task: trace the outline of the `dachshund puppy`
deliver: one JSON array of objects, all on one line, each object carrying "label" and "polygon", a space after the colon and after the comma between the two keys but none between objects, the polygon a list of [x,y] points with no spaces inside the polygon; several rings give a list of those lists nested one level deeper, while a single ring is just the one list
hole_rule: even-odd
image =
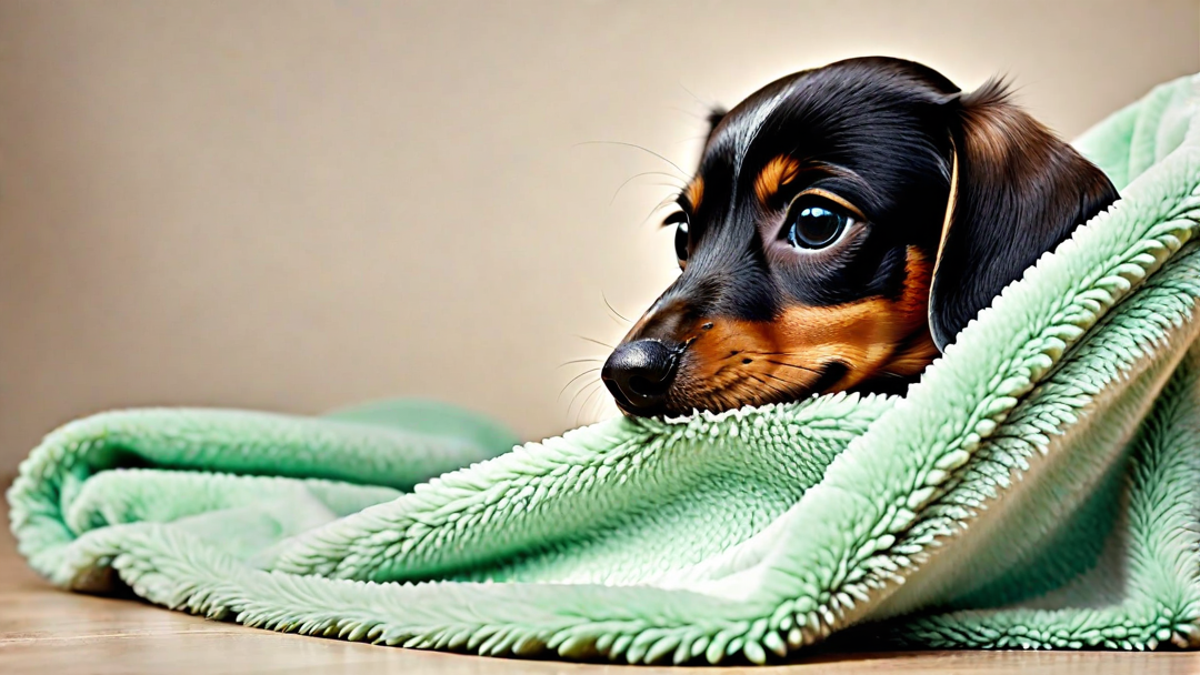
[{"label": "dachshund puppy", "polygon": [[715,112],[696,175],[677,198],[678,210],[663,223],[676,228],[675,249],[683,273],[643,315],[606,361],[601,376],[622,411],[636,416],[677,415],[800,399],[813,394],[846,390],[903,393],[959,331],[1043,253],[1067,238],[1075,227],[1112,204],[1119,196],[1103,172],[1009,101],[1003,85],[993,82],[968,95],[935,70],[906,60],[874,57],[847,60],[788,76],[764,87],[727,113]]}]

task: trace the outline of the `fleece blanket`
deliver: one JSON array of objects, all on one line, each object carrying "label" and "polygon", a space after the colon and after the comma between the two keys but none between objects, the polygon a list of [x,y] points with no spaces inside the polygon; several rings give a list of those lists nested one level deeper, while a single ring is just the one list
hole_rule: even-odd
[{"label": "fleece blanket", "polygon": [[1109,173],[1124,197],[1030,269],[975,320],[904,398],[837,394],[796,403],[670,420],[615,419],[514,448],[510,434],[491,422],[446,406],[408,402],[381,404],[316,418],[221,410],[149,409],[110,412],[75,421],[49,434],[24,463],[9,493],[12,529],[32,568],[63,588],[98,593],[129,592],[162,606],[263,628],[391,645],[500,655],[608,658],[634,663],[777,659],[839,633],[859,645],[1145,649],[1200,646],[1200,346],[1196,345],[1200,291],[1200,118],[1200,78],[1184,78],[1162,86],[1086,134],[1076,145]]}]

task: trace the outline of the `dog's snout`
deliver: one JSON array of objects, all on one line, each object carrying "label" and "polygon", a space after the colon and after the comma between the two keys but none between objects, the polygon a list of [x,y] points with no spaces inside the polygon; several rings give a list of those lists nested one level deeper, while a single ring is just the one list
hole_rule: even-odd
[{"label": "dog's snout", "polygon": [[628,412],[641,415],[655,414],[666,400],[678,367],[678,352],[659,340],[643,339],[619,345],[608,358],[601,372],[601,378],[620,406]]}]

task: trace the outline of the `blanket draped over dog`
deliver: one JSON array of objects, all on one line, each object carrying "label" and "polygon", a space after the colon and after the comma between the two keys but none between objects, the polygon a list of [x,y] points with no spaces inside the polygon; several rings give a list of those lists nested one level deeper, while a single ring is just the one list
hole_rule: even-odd
[{"label": "blanket draped over dog", "polygon": [[23,464],[8,496],[19,549],[39,573],[64,588],[103,593],[124,589],[166,607],[270,629],[419,648],[644,662],[780,658],[852,626],[864,643],[917,646],[1153,649],[1161,645],[1200,646],[1200,347],[1196,345],[1200,274],[1200,76],[1166,83],[1086,134],[1076,145],[1110,175],[1123,197],[1031,268],[974,321],[904,398],[836,394],[788,404],[664,421],[618,418],[517,448],[503,428],[450,407],[410,402],[376,405],[319,418],[220,410],[152,409],[109,412],[73,422],[51,433]]}]

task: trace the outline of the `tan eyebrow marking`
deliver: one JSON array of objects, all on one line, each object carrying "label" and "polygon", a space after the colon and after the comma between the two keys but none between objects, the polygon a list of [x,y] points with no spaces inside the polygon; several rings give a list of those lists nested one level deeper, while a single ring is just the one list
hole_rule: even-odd
[{"label": "tan eyebrow marking", "polygon": [[693,211],[698,209],[704,190],[704,181],[700,176],[696,176],[685,188],[683,193]]},{"label": "tan eyebrow marking", "polygon": [[760,172],[755,183],[755,192],[760,202],[765,203],[778,192],[781,187],[795,178],[800,169],[800,163],[791,157],[781,155],[769,161]]},{"label": "tan eyebrow marking", "polygon": [[840,196],[832,192],[819,188],[811,188],[798,193],[797,198],[807,195],[813,195],[822,197],[839,205],[846,209],[853,215],[860,220],[865,221],[866,219],[863,213],[854,205]]}]

